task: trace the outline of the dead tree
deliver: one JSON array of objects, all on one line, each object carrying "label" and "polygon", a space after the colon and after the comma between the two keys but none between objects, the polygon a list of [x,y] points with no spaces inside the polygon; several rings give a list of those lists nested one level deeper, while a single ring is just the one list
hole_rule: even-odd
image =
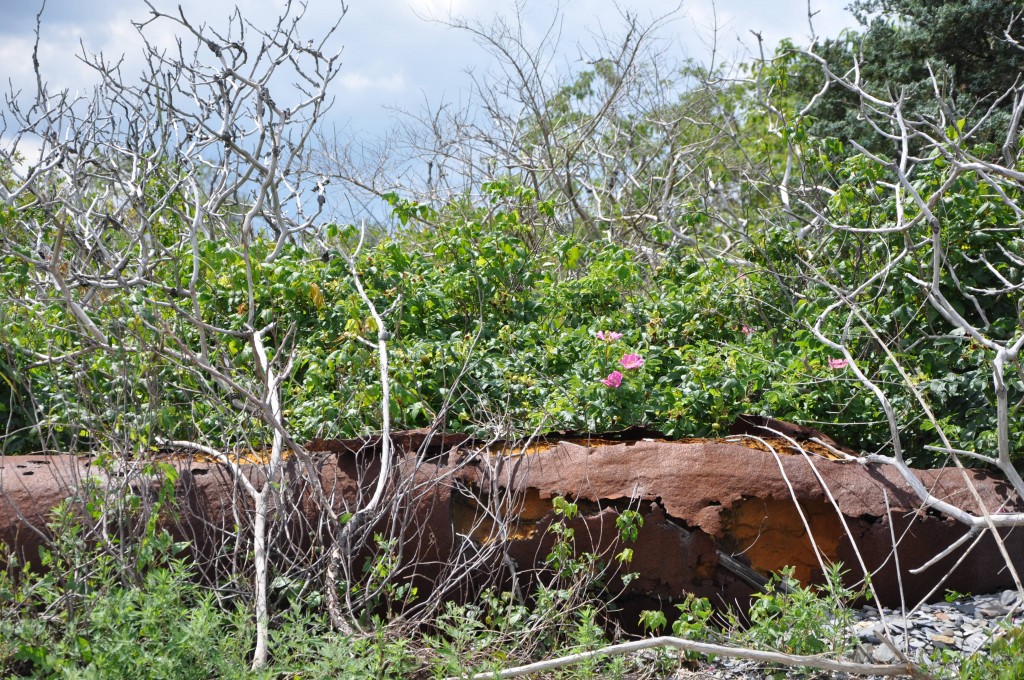
[{"label": "dead tree", "polygon": [[[933,73],[931,109],[911,114],[901,92],[881,92],[862,81],[859,62],[843,73],[811,50],[801,53],[822,71],[821,92],[841,87],[856,95],[862,117],[894,151],[892,157],[873,152],[851,139],[841,179],[822,171],[820,150],[812,151],[807,141],[789,137],[786,179],[776,185],[784,210],[793,222],[803,220],[798,261],[802,298],[816,290],[825,300],[808,328],[835,355],[834,366],[849,370],[880,406],[890,431],[886,450],[863,455],[858,461],[893,465],[916,492],[924,508],[947,515],[970,527],[967,533],[916,569],[925,570],[987,532],[997,543],[1019,590],[1024,590],[1019,574],[1021,564],[1006,552],[1000,533],[1024,523],[1024,514],[986,507],[975,492],[976,507],[955,507],[921,484],[908,466],[904,442],[905,428],[916,419],[926,421],[940,443],[925,448],[948,457],[970,484],[964,457],[998,469],[1020,497],[1024,497],[1024,484],[1011,451],[1010,425],[1019,404],[1010,403],[1008,382],[1020,375],[1024,336],[1020,304],[1013,301],[1022,287],[1023,256],[1018,250],[1024,227],[1024,175],[1020,171],[1019,137],[1024,101],[1020,84],[994,96],[986,106],[960,110],[947,82]],[[973,441],[958,441],[949,431],[948,415],[928,395],[928,384],[921,380],[903,341],[909,331],[917,338],[914,351],[937,342],[963,342],[977,349],[989,367],[996,437],[991,450],[977,450]],[[874,305],[907,282],[916,289],[922,312],[907,328],[892,329],[873,315]],[[765,91],[763,103],[779,126],[800,126],[807,115],[813,114],[816,97],[802,110],[794,111]],[[1001,107],[1011,112],[1001,149],[976,144],[976,137]],[[975,221],[967,222],[950,207],[964,191],[981,197]],[[852,274],[837,267],[836,248],[853,248],[865,264]],[[861,205],[870,205],[872,220],[854,215],[845,202],[854,187]],[[901,413],[893,404],[897,394],[914,405],[912,413]],[[894,380],[868,366],[880,362],[898,378]],[[976,271],[990,282],[979,286]],[[1013,25],[1004,37],[1013,41]]]},{"label": "dead tree", "polygon": [[[737,93],[745,83],[728,64],[713,63],[707,67],[676,63],[662,40],[677,11],[645,21],[624,13],[621,31],[600,34],[574,48],[580,56],[565,70],[558,64],[563,49],[562,18],[557,12],[537,39],[530,40],[522,15],[478,23],[453,16],[443,24],[472,37],[494,68],[473,73],[465,106],[447,102],[420,112],[407,112],[406,119],[376,148],[331,138],[323,138],[312,163],[323,173],[343,180],[353,206],[391,192],[441,210],[470,196],[480,204],[525,210],[524,219],[537,227],[529,245],[540,251],[546,235],[566,235],[585,240],[605,240],[634,247],[652,259],[671,247],[695,248],[709,257],[735,258],[749,208],[740,198],[739,178],[751,175],[758,162],[742,152],[739,143],[744,135]],[[512,187],[505,195],[486,192],[496,186]],[[534,205],[524,209],[521,194],[528,191]]]},{"label": "dead tree", "polygon": [[[37,93],[27,100],[12,92],[2,124],[10,143],[0,154],[5,175],[0,194],[9,216],[1,248],[8,264],[22,267],[25,285],[10,302],[25,311],[41,305],[64,310],[65,319],[43,315],[42,321],[64,325],[72,340],[65,352],[21,349],[26,365],[62,367],[72,372],[98,357],[153,356],[155,362],[171,366],[197,389],[197,398],[222,406],[223,417],[237,432],[202,432],[190,441],[167,439],[155,427],[141,443],[114,428],[90,433],[91,448],[134,459],[140,443],[203,452],[228,468],[250,503],[254,604],[257,629],[253,668],[263,666],[268,659],[270,535],[288,501],[283,462],[287,453],[299,459],[305,484],[319,483],[310,457],[292,435],[284,414],[284,388],[294,364],[295,330],[259,316],[252,271],[275,261],[289,244],[311,244],[326,217],[321,183],[302,169],[309,139],[331,102],[329,89],[341,66],[332,37],[347,8],[339,2],[336,22],[311,41],[302,35],[304,7],[289,5],[268,29],[253,25],[236,8],[223,30],[193,23],[183,12],[167,15],[151,5],[148,19],[135,24],[145,44],[145,70],[136,81],[102,55],[82,54],[100,81],[89,96],[76,98],[66,91],[50,91],[36,56]],[[203,309],[206,246],[215,243],[238,256],[247,281],[242,323],[218,327]],[[270,443],[258,477],[244,471],[237,447],[247,448],[259,439]],[[177,41],[169,47],[152,41],[152,26],[173,28]],[[103,308],[130,300],[136,318],[114,319]],[[382,377],[387,385],[385,329],[381,326]],[[54,443],[42,435],[37,449],[47,451]],[[164,387],[153,382],[149,394],[156,400]],[[124,403],[126,412],[145,407],[139,403]],[[237,362],[239,349],[252,359]]]}]

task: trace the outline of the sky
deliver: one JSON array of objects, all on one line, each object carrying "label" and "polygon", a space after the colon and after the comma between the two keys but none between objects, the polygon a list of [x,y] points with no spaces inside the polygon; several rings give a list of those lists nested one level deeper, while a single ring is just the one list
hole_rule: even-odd
[{"label": "sky", "polygon": [[[335,101],[327,123],[369,139],[382,134],[403,117],[398,111],[418,112],[443,102],[460,103],[471,80],[467,72],[488,69],[487,53],[465,32],[446,26],[443,20],[452,15],[486,24],[498,17],[512,17],[519,6],[527,39],[536,39],[550,25],[557,7],[561,13],[561,66],[571,70],[582,58],[576,44],[592,44],[595,33],[619,34],[624,26],[619,7],[627,7],[642,22],[667,16],[657,35],[664,50],[675,58],[709,59],[709,45],[715,37],[719,55],[734,59],[750,55],[757,47],[751,31],[760,32],[769,48],[786,36],[803,45],[809,43],[808,0],[629,0],[563,0],[559,3],[525,0],[347,0],[347,10],[332,41],[333,48],[342,51],[342,70],[334,86]],[[47,0],[43,15],[39,54],[43,76],[52,86],[85,93],[95,77],[75,56],[83,51],[102,52],[108,57],[125,56],[124,73],[138,72],[141,41],[131,21],[144,19],[149,11],[143,0]],[[14,89],[30,90],[34,81],[31,64],[34,29],[42,0],[0,0],[5,20],[0,25],[0,72]],[[230,4],[215,0],[150,0],[162,11],[171,12],[179,4],[193,22],[225,27]],[[833,36],[857,23],[844,8],[849,0],[809,0],[818,36]],[[341,0],[309,0],[307,32],[313,35],[342,12]],[[266,24],[275,18],[284,0],[239,0],[238,6],[249,21]],[[151,41],[172,46],[173,32],[168,24],[148,28]]]}]

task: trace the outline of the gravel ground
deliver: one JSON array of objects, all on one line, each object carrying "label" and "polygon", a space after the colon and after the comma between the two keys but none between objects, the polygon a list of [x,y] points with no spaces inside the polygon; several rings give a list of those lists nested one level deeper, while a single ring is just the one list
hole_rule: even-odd
[{"label": "gravel ground", "polygon": [[[884,610],[884,625],[877,609],[867,608],[858,611],[853,628],[859,643],[850,660],[862,663],[890,664],[897,663],[896,654],[882,641],[883,637],[891,641],[909,658],[916,661],[926,661],[938,650],[944,649],[968,654],[984,653],[1004,624],[1024,625],[1024,604],[1016,590],[963,598],[952,602],[942,602],[921,607],[909,612]],[[883,676],[863,675],[792,668],[768,667],[759,662],[722,658],[709,662],[698,663],[689,669],[681,669],[665,680],[720,680],[800,678],[804,680],[872,680]]]}]

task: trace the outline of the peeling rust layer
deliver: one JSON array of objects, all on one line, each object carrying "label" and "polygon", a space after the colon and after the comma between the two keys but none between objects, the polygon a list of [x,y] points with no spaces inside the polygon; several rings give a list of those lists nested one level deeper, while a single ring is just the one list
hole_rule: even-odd
[{"label": "peeling rust layer", "polygon": [[[410,527],[402,539],[402,553],[419,588],[429,588],[462,548],[463,536],[478,544],[493,543],[500,535],[491,519],[479,513],[480,496],[501,496],[513,521],[508,528],[508,554],[522,571],[540,566],[553,541],[551,500],[565,495],[579,505],[580,515],[571,522],[580,549],[609,554],[621,549],[614,521],[620,510],[631,506],[645,518],[629,570],[640,575],[626,590],[625,615],[678,600],[690,592],[727,604],[750,595],[752,578],[792,565],[801,581],[818,582],[822,575],[804,520],[826,561],[843,561],[852,584],[862,578],[853,549],[855,544],[865,559],[884,605],[900,601],[889,532],[901,537],[898,552],[906,599],[920,599],[953,567],[953,556],[919,576],[908,573],[965,533],[965,528],[952,520],[919,512],[917,500],[895,469],[826,459],[842,447],[828,439],[818,452],[806,441],[816,434],[805,429],[784,433],[818,456],[775,455],[765,449],[794,453],[786,439],[670,442],[645,432],[592,439],[555,434],[524,450],[501,442],[486,451],[463,435],[433,435],[421,430],[394,436],[399,454],[398,478],[415,481],[420,492],[400,508]],[[123,476],[96,468],[88,459],[65,456],[0,457],[0,538],[23,557],[33,558],[44,540],[47,514],[63,499],[79,497],[84,479],[104,488],[123,486]],[[251,509],[223,467],[210,462],[178,457],[176,536],[192,541],[198,556],[216,554],[224,538]],[[375,454],[379,439],[311,442],[322,485],[340,512],[364,502],[379,472]],[[1012,585],[993,540],[988,536],[941,587],[968,592],[994,591]],[[286,520],[274,549],[299,552],[310,545],[321,512],[292,461],[287,472],[286,492],[300,511]],[[976,510],[958,469],[916,472],[936,496],[969,510]],[[990,511],[1004,505],[1012,510],[1024,507],[1004,482],[985,473],[968,472]],[[1006,544],[1018,567],[1024,566],[1024,531],[1008,534]],[[848,536],[815,471],[830,490],[853,537]],[[749,574],[723,564],[723,553],[750,567]],[[245,466],[246,475],[261,484],[259,466]]]},{"label": "peeling rust layer", "polygon": [[[728,601],[749,595],[750,586],[720,566],[717,551],[736,556],[763,575],[792,565],[803,582],[821,582],[822,574],[804,523],[793,502],[794,495],[826,564],[840,560],[848,570],[851,585],[862,578],[853,545],[861,552],[883,603],[896,603],[900,598],[890,538],[890,524],[899,540],[898,555],[907,599],[923,598],[955,564],[952,556],[919,576],[906,571],[926,562],[967,530],[954,520],[919,512],[919,501],[895,469],[816,457],[777,455],[743,446],[738,442],[708,441],[640,441],[592,447],[565,441],[546,451],[498,463],[497,458],[459,472],[459,478],[479,488],[500,488],[530,495],[530,508],[543,507],[558,495],[600,507],[619,506],[628,501],[638,506],[645,518],[630,569],[642,575],[629,591],[641,596],[680,598],[685,591]],[[985,592],[1013,586],[990,536],[954,571],[943,587],[968,592]],[[958,469],[915,473],[937,496],[963,508],[977,510]],[[991,512],[1007,501],[1011,509],[1023,507],[1005,482],[986,473],[972,470],[969,475]],[[615,550],[614,532],[598,513],[584,514],[574,525],[577,535],[602,535],[593,547],[602,550]],[[551,539],[534,531],[523,548],[513,547],[515,555],[544,552]],[[1024,566],[1024,541],[1020,532],[1007,532],[1006,544],[1018,567]],[[815,473],[815,468],[828,486],[853,537],[852,541]],[[530,524],[541,528],[554,519],[550,513]],[[484,470],[500,469],[493,479]]]}]

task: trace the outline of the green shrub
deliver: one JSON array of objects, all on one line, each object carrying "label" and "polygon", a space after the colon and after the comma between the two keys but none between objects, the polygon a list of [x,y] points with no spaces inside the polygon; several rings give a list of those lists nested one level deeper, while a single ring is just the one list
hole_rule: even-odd
[{"label": "green shrub", "polygon": [[931,656],[932,665],[927,669],[938,677],[960,680],[1015,680],[1024,676],[1024,629],[1019,625],[1007,625],[1002,627],[991,645],[972,654],[957,651],[941,649],[935,651]]},{"label": "green shrub", "polygon": [[748,614],[750,625],[741,637],[753,645],[790,654],[805,655],[828,654],[839,658],[852,649],[856,641],[850,627],[853,621],[853,612],[849,607],[850,603],[863,595],[844,586],[842,566],[837,564],[831,566],[826,576],[826,583],[821,586],[802,586],[793,576],[791,567],[773,576],[762,592],[756,594]]}]

